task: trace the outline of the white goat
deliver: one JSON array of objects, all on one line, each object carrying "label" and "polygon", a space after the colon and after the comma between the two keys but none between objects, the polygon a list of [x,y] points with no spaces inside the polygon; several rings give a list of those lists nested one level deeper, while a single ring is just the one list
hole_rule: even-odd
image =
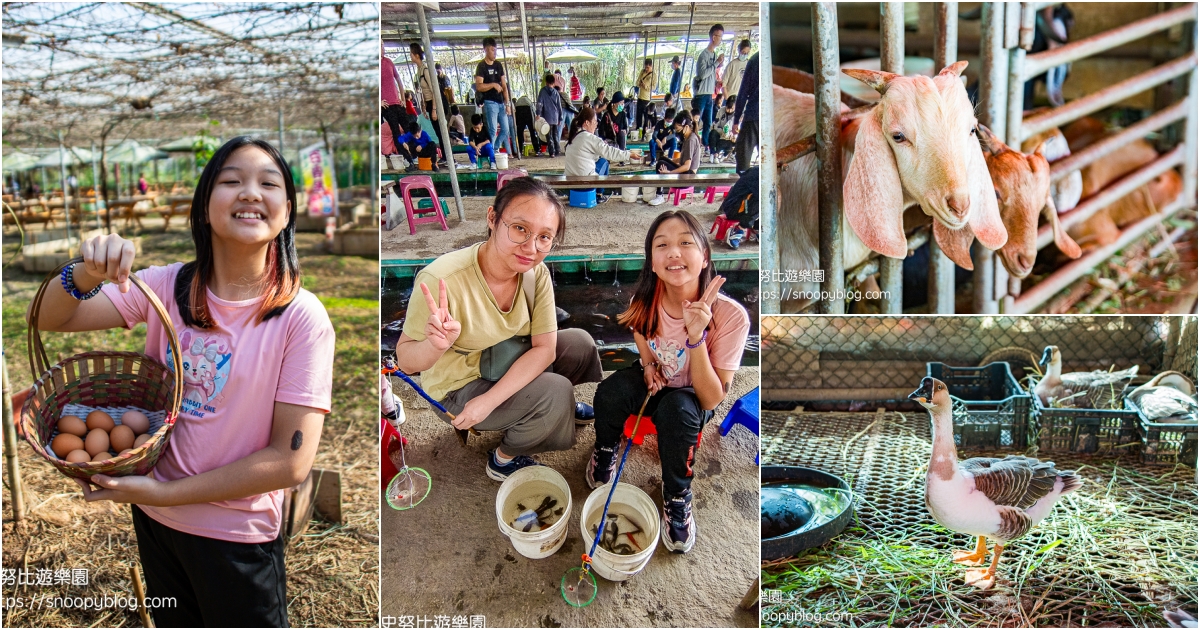
[{"label": "white goat", "polygon": [[[1008,239],[1001,219],[993,187],[976,134],[977,121],[959,76],[968,63],[962,60],[942,70],[936,77],[907,77],[879,71],[845,68],[844,73],[874,87],[882,96],[873,112],[846,124],[842,131],[843,167],[843,265],[847,270],[866,260],[872,250],[893,258],[904,258],[908,252],[903,220],[904,208],[919,205],[924,214],[934,217],[934,236],[948,257],[961,266],[971,269],[970,244],[976,238],[990,249],[1000,249]],[[788,166],[780,176],[780,214],[779,229],[781,264],[784,269],[818,269],[816,155],[807,155]],[[776,146],[784,147],[816,133],[814,96],[774,86]],[[812,292],[816,287],[810,284],[799,289]]]}]

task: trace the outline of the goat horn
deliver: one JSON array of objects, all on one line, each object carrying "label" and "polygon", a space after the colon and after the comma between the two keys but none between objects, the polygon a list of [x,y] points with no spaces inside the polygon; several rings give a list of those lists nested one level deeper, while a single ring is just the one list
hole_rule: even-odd
[{"label": "goat horn", "polygon": [[881,95],[885,95],[889,83],[893,80],[900,77],[901,75],[883,71],[866,69],[848,68],[842,68],[843,73],[868,85],[874,89]]}]

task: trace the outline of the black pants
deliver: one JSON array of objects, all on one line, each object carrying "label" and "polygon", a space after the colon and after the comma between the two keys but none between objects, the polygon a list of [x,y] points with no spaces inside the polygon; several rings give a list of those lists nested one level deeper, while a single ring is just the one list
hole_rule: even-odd
[{"label": "black pants", "polygon": [[[693,388],[664,388],[651,397],[646,408],[646,416],[651,418],[657,430],[657,439],[665,496],[680,495],[690,487],[693,475],[692,468],[704,425],[713,417],[713,411],[703,410]],[[617,371],[600,383],[594,395],[596,447],[615,447],[619,445],[627,417],[636,415],[647,392],[641,366],[636,366]]]},{"label": "black pants", "polygon": [[[657,175],[660,166],[665,166],[668,171],[672,171],[679,168],[679,164],[664,156],[665,157],[660,157],[654,166],[654,171]],[[657,189],[658,195],[667,194],[671,188],[667,187],[661,187]]]},{"label": "black pants", "polygon": [[736,164],[735,168],[737,173],[742,173],[749,169],[754,151],[758,148],[759,132],[758,120],[752,121],[744,121],[740,128],[735,148]]},{"label": "black pants", "polygon": [[392,106],[383,107],[381,111],[382,117],[390,128],[395,145],[400,146],[399,137],[406,132],[405,127],[415,119],[405,111],[403,105],[390,105]]},{"label": "black pants", "polygon": [[158,523],[134,505],[132,511],[140,558],[147,582],[147,598],[174,598],[174,606],[169,602],[151,611],[156,627],[288,627],[283,535],[267,543],[237,543],[198,536],[178,531]]},{"label": "black pants", "polygon": [[534,120],[531,107],[519,106],[516,110],[515,122],[516,126],[514,133],[516,141],[518,152],[523,155],[524,151],[524,133],[527,128],[531,141],[535,154],[540,152],[541,148],[541,143],[533,126]]}]

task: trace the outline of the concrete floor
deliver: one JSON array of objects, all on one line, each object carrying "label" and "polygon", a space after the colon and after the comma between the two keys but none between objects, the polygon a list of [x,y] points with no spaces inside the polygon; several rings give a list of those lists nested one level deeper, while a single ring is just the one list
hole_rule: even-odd
[{"label": "concrete floor", "polygon": [[[643,202],[625,203],[618,197],[591,209],[567,207],[567,229],[565,242],[553,251],[551,255],[596,255],[602,253],[644,254],[645,230],[659,214],[673,207],[670,200],[660,206],[651,206]],[[381,231],[381,259],[421,259],[434,258],[450,251],[471,245],[486,238],[486,214],[493,197],[463,197],[467,221],[458,221],[452,199],[448,202],[452,208],[447,223],[450,230],[444,231],[436,224],[418,224],[415,236],[409,233],[407,221],[390,231]],[[705,203],[703,197],[690,196],[677,207],[692,213],[706,229],[710,227],[718,213],[720,198],[713,204]],[[758,241],[743,243],[737,251],[753,257],[759,253]],[[714,234],[708,236],[713,253],[733,251],[723,242],[716,243]]]},{"label": "concrete floor", "polygon": [[[488,627],[758,627],[758,610],[744,611],[737,606],[759,573],[759,475],[755,460],[759,438],[742,427],[735,427],[726,437],[719,434],[719,423],[734,401],[759,384],[759,368],[742,368],[736,375],[730,395],[707,426],[695,461],[694,509],[699,534],[693,551],[683,556],[666,552],[660,542],[646,569],[623,584],[598,579],[599,591],[593,604],[580,610],[565,604],[558,591],[563,572],[578,564],[588,545],[579,532],[579,511],[590,492],[583,477],[594,441],[594,428],[581,426],[571,451],[540,454],[537,458],[563,475],[572,488],[573,506],[567,542],[551,557],[535,561],[519,555],[497,528],[494,499],[500,484],[485,477],[485,454],[500,442],[498,432],[471,438],[468,447],[462,448],[448,426],[436,418],[410,388],[397,380],[393,390],[403,398],[408,420],[400,429],[409,441],[407,464],[425,469],[432,475],[432,490],[423,503],[408,511],[395,511],[381,499],[381,615],[388,616],[485,615]],[[661,505],[661,471],[654,436],[631,450],[621,481],[639,486]],[[595,384],[576,387],[577,399],[591,403]]]}]

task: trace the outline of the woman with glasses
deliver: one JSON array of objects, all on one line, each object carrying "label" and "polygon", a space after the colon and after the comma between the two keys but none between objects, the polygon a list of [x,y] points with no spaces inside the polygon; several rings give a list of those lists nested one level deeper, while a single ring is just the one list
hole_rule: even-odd
[{"label": "woman with glasses", "polygon": [[488,233],[486,241],[443,255],[419,272],[414,285],[423,295],[410,301],[403,332],[396,348],[397,365],[405,373],[421,372],[423,388],[455,415],[453,427],[504,433],[500,446],[489,452],[486,474],[499,482],[520,468],[538,464],[529,456],[539,452],[571,449],[574,443],[575,424],[588,424],[595,418],[591,407],[574,400],[573,385],[602,380],[598,351],[589,333],[578,329],[558,330],[552,280],[543,261],[565,234],[565,214],[560,200],[549,186],[528,176],[507,181],[487,213]]}]

